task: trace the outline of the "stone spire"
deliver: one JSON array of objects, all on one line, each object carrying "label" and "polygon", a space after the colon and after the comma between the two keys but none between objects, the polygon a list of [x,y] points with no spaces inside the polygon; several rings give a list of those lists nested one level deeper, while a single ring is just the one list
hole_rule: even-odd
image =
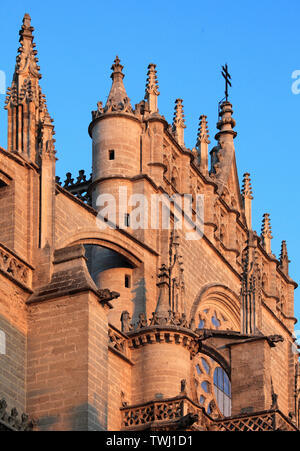
[{"label": "stone spire", "polygon": [[16,66],[15,70],[14,79],[16,82],[17,77],[21,75],[24,77],[30,76],[34,78],[39,79],[42,77],[40,73],[40,68],[38,65],[37,50],[35,50],[36,44],[33,42],[34,38],[33,33],[34,29],[31,25],[31,18],[29,14],[25,14],[23,20],[23,24],[19,33],[20,37],[19,41],[21,45],[18,50],[18,54],[16,60]]},{"label": "stone spire", "polygon": [[176,99],[175,103],[175,107],[173,123],[173,132],[180,146],[184,146],[184,129],[186,128],[185,124],[183,108],[183,100],[181,99]]},{"label": "stone spire", "polygon": [[124,86],[123,80],[125,75],[122,73],[123,67],[120,63],[120,59],[117,55],[114,63],[111,68],[112,72],[111,76],[112,80],[112,86],[104,109],[104,113],[111,112],[115,112],[132,113],[132,108]]},{"label": "stone spire", "polygon": [[219,193],[221,193],[228,182],[232,165],[235,160],[234,138],[238,135],[233,129],[235,127],[236,123],[232,116],[233,112],[231,102],[225,101],[221,103],[219,110],[219,119],[217,125],[219,132],[215,135],[215,139],[218,141],[218,145],[213,148],[211,152],[212,172],[212,176],[215,180],[218,186]]},{"label": "stone spire", "polygon": [[283,240],[281,245],[280,262],[280,267],[283,272],[287,275],[288,275],[289,271],[289,262],[286,242],[287,241]]},{"label": "stone spire", "polygon": [[167,322],[169,317],[170,306],[169,293],[169,275],[167,265],[163,264],[158,275],[159,281],[157,285],[159,288],[159,296],[156,309],[154,318],[159,322]]},{"label": "stone spire", "polygon": [[201,115],[199,119],[199,124],[197,140],[196,147],[198,154],[200,170],[202,171],[204,175],[208,175],[208,144],[210,144],[209,135],[209,133],[207,121],[207,116],[203,115]]},{"label": "stone spire", "polygon": [[248,229],[252,229],[252,199],[253,199],[250,175],[249,173],[245,173],[243,177],[242,197],[243,199],[245,213],[246,221]]},{"label": "stone spire", "polygon": [[266,213],[266,214],[263,215],[263,219],[261,233],[262,240],[264,249],[265,249],[268,254],[271,254],[271,239],[273,238],[271,232],[270,215]]},{"label": "stone spire", "polygon": [[[39,164],[40,160],[40,152],[46,147],[41,143],[42,135],[44,143],[48,142],[47,149],[50,145],[53,151],[54,142],[53,138],[54,132],[54,128],[46,106],[46,100],[39,84],[41,77],[33,34],[34,29],[31,25],[31,19],[29,15],[25,14],[20,32],[20,42],[12,84],[8,89],[5,108],[8,112],[8,150],[17,152],[26,159],[34,163]],[[45,136],[46,127],[48,127],[47,138]]]},{"label": "stone spire", "polygon": [[147,79],[146,84],[145,98],[148,102],[150,114],[158,112],[157,102],[159,94],[159,88],[157,78],[156,64],[150,63],[148,67]]}]

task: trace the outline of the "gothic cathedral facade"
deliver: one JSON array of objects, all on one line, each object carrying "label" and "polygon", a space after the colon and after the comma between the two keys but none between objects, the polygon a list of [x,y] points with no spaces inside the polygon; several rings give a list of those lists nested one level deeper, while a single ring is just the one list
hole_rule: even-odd
[{"label": "gothic cathedral facade", "polygon": [[[106,103],[98,102],[89,126],[92,148],[92,174],[88,177],[82,169],[75,180],[69,172],[64,183],[55,175],[56,157],[54,128],[40,84],[41,79],[30,16],[25,14],[20,32],[20,42],[13,79],[6,98],[8,121],[7,149],[0,150],[0,430],[142,430],[155,431],[195,430],[297,430],[299,426],[299,388],[298,351],[294,336],[294,290],[297,286],[289,275],[289,260],[285,240],[278,259],[272,252],[270,216],[265,213],[260,236],[251,227],[252,193],[250,175],[246,172],[240,189],[236,165],[234,141],[236,134],[231,103],[226,98],[220,105],[215,146],[209,150],[210,141],[206,115],[201,115],[195,149],[186,148],[184,138],[185,125],[182,99],[176,99],[173,125],[168,123],[158,110],[159,89],[155,64],[149,64],[144,99],[133,107],[125,89],[123,67],[117,56],[112,67],[112,86]],[[179,206],[186,194],[191,202],[189,214]],[[152,223],[155,198],[159,198],[156,224]],[[168,226],[163,226],[162,217],[169,210]],[[115,212],[105,208],[112,198]],[[199,238],[190,237],[193,226]]]}]

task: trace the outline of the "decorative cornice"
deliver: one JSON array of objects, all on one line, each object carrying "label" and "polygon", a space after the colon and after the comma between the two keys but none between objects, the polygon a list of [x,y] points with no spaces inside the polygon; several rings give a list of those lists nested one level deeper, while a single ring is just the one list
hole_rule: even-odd
[{"label": "decorative cornice", "polygon": [[128,345],[130,349],[136,349],[143,346],[150,344],[157,343],[162,343],[175,344],[180,345],[184,347],[190,352],[192,356],[196,355],[199,351],[199,346],[201,346],[198,336],[193,332],[191,330],[175,326],[168,325],[162,326],[155,325],[157,326],[150,326],[140,330],[132,332],[132,331],[127,333],[129,338]]}]

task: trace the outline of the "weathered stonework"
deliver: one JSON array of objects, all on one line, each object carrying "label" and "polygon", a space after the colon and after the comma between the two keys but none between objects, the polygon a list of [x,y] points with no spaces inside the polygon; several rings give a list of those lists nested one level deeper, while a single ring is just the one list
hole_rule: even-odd
[{"label": "weathered stonework", "polygon": [[[265,213],[261,236],[251,229],[252,189],[249,173],[245,173],[241,191],[237,173],[234,143],[236,135],[232,105],[227,100],[221,104],[215,144],[211,151],[207,118],[202,113],[194,150],[185,147],[183,100],[176,99],[173,125],[168,123],[158,110],[158,78],[155,64],[149,64],[144,99],[133,108],[125,89],[123,67],[117,56],[112,67],[112,86],[105,105],[99,101],[89,126],[93,156],[91,176],[80,169],[77,178],[68,173],[64,182],[55,176],[56,158],[54,128],[40,84],[41,77],[30,19],[26,13],[20,33],[20,44],[14,77],[7,96],[8,128],[8,149],[0,149],[0,341],[0,416],[0,430],[196,430],[299,430],[300,382],[297,348],[294,337],[294,290],[297,285],[290,277],[287,244],[283,241],[279,260],[272,254],[270,217]],[[181,217],[177,201],[171,204],[170,229],[149,226],[134,229],[131,222],[133,207],[123,211],[120,187],[130,196],[143,194],[149,203],[152,195],[192,195],[192,219],[196,214],[196,197],[201,194],[204,200],[203,238],[196,240],[186,240],[186,230],[175,227]],[[114,225],[105,215],[99,216],[98,198],[103,193],[116,198],[117,212]],[[28,415],[18,416],[15,409]]]}]

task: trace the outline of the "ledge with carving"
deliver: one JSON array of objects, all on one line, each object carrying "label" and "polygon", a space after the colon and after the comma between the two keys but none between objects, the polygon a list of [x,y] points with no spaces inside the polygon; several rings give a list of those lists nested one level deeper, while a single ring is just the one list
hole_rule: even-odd
[{"label": "ledge with carving", "polygon": [[218,419],[214,421],[214,430],[219,431],[298,431],[296,425],[279,410],[277,409],[265,411],[249,414],[245,414],[223,419]]},{"label": "ledge with carving", "polygon": [[213,420],[205,413],[204,409],[195,403],[183,393],[176,397],[162,400],[155,400],[145,403],[132,406],[125,405],[121,408],[122,420],[122,430],[147,430],[158,431],[193,430],[198,431],[209,430]]},{"label": "ledge with carving", "polygon": [[128,336],[124,334],[114,326],[111,324],[109,324],[108,329],[108,348],[117,355],[125,360],[132,365],[134,365],[133,364],[130,359],[130,354],[128,346]]},{"label": "ledge with carving", "polygon": [[11,250],[1,243],[0,244],[0,272],[15,282],[20,286],[28,291],[32,294],[32,272],[34,268],[23,260],[18,256]]},{"label": "ledge with carving", "polygon": [[35,425],[34,421],[30,420],[27,414],[23,413],[19,419],[19,414],[16,408],[12,409],[10,415],[7,411],[7,404],[5,398],[0,401],[0,431],[32,431]]}]

